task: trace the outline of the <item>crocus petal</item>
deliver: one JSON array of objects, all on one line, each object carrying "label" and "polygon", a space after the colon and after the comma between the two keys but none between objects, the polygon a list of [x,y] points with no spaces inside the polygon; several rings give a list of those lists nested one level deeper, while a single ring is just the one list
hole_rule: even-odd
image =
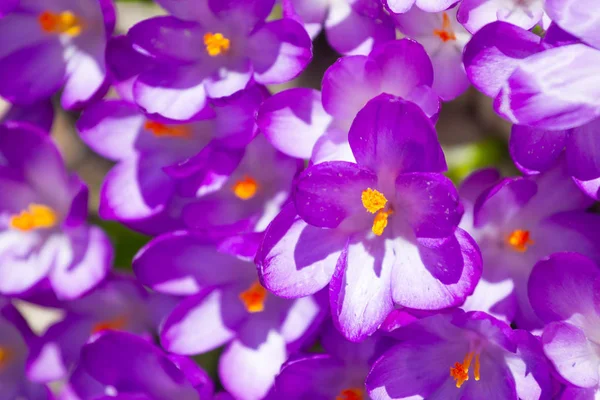
[{"label": "crocus petal", "polygon": [[437,12],[443,11],[448,9],[458,1],[456,0],[416,0],[416,4],[421,10],[432,13]]},{"label": "crocus petal", "polygon": [[259,23],[263,21],[269,16],[275,4],[275,0],[253,0],[243,1],[231,0],[227,1],[215,0],[207,0],[210,9],[218,18],[227,20],[240,25],[249,30]]},{"label": "crocus petal", "polygon": [[287,362],[276,379],[277,391],[284,399],[296,400],[300,400],[308,398],[322,400],[335,398],[344,389],[351,387],[355,382],[345,382],[351,379],[344,379],[347,372],[344,363],[326,354],[319,354]]},{"label": "crocus petal", "polygon": [[[477,200],[474,207],[474,225],[477,227],[492,223],[501,226],[504,222],[509,220],[526,204],[533,198],[538,191],[537,185],[531,180],[520,178],[510,178],[501,181],[482,194]],[[500,214],[497,210],[503,210]]]},{"label": "crocus petal", "polygon": [[[599,10],[595,7],[592,0],[576,3],[557,0],[546,0],[545,9],[551,19],[561,27],[570,33],[580,38],[596,48],[600,48],[600,31],[598,27],[598,22],[600,18]],[[580,11],[585,10],[585,12]]]},{"label": "crocus petal", "polygon": [[467,0],[460,3],[458,15],[458,19],[470,32],[474,33],[484,26],[497,20],[504,21],[520,27],[524,29],[529,30],[539,22],[543,13],[543,2],[521,5],[516,1],[504,2],[496,0]]},{"label": "crocus petal", "polygon": [[562,377],[573,384],[582,387],[596,387],[600,381],[599,373],[600,363],[600,358],[594,348],[592,343],[587,339],[585,333],[580,329],[568,323],[562,322],[554,322],[546,326],[542,338],[542,342],[546,356],[548,357]]},{"label": "crocus petal", "polygon": [[68,60],[66,66],[66,80],[61,99],[61,105],[66,109],[70,109],[79,108],[91,100],[97,95],[99,99],[108,90],[107,75],[107,70],[105,60],[106,40],[102,37],[96,38],[88,43],[82,48],[77,50]]},{"label": "crocus petal", "polygon": [[348,138],[351,147],[358,164],[378,173],[394,177],[397,173],[418,171],[425,172],[440,172],[446,169],[445,159],[432,123],[418,106],[410,102],[386,94],[382,94],[369,102],[357,115],[351,127]]},{"label": "crocus petal", "polygon": [[260,129],[275,148],[290,156],[306,159],[310,158],[316,142],[323,135],[333,119],[324,109],[321,103],[321,93],[315,90],[300,88],[294,88],[279,93],[269,98],[262,104],[257,117],[257,123]]},{"label": "crocus petal", "polygon": [[251,36],[248,44],[250,57],[253,63],[255,81],[265,84],[271,84],[287,82],[300,74],[312,59],[312,43],[309,36],[299,23],[289,18],[284,18],[266,24]]},{"label": "crocus petal", "polygon": [[241,325],[248,315],[239,297],[239,293],[234,290],[226,289],[217,289],[213,290],[206,290],[194,296],[184,299],[167,318],[161,331],[161,343],[168,352],[185,355],[203,353],[214,349],[226,343],[235,337],[236,329]]},{"label": "crocus petal", "polygon": [[312,40],[320,33],[328,11],[329,5],[329,0],[283,0],[282,2],[283,16],[286,17],[295,19],[302,23]]},{"label": "crocus petal", "polygon": [[526,173],[533,173],[548,170],[557,163],[558,159],[565,147],[568,137],[568,131],[551,131],[533,128],[521,125],[513,125],[509,144],[511,156],[520,170]]},{"label": "crocus petal", "polygon": [[495,22],[486,26],[477,32],[465,47],[463,59],[468,78],[475,87],[490,97],[496,96],[504,83],[523,60],[529,56],[541,51],[540,38],[536,35],[506,22]]},{"label": "crocus petal", "polygon": [[340,256],[330,286],[329,294],[333,320],[335,325],[348,340],[358,342],[373,334],[393,308],[392,295],[390,285],[390,277],[395,258],[392,240],[375,237],[367,238],[367,234],[359,233],[352,238]]},{"label": "crocus petal", "polygon": [[571,128],[587,123],[600,115],[600,86],[591,67],[600,63],[600,51],[581,44],[576,44],[550,49],[531,56],[521,62],[503,85],[493,105],[497,113],[515,123],[546,129],[558,130]]},{"label": "crocus petal", "polygon": [[49,101],[42,101],[42,102],[27,106],[21,106],[13,105],[0,119],[0,123],[11,121],[29,122],[30,123],[37,126],[46,132],[50,132],[53,123],[54,115],[54,109],[52,103]]},{"label": "crocus petal", "polygon": [[133,86],[138,75],[146,68],[153,63],[153,59],[148,55],[134,49],[130,36],[122,35],[109,39],[106,49],[106,61],[109,72],[112,79],[112,83],[121,98],[128,102],[134,103]]},{"label": "crocus petal", "polygon": [[435,78],[432,86],[435,92],[445,101],[451,101],[466,91],[470,84],[469,80],[466,75],[462,60],[463,55],[461,51],[454,46],[442,45],[439,51],[432,58],[433,67],[435,74]]},{"label": "crocus petal", "polygon": [[404,13],[410,10],[413,6],[415,2],[415,0],[385,0],[384,4],[388,7],[386,8],[393,13],[399,14]]},{"label": "crocus petal", "polygon": [[290,202],[268,227],[256,258],[261,280],[265,287],[279,296],[296,298],[316,293],[328,284],[333,274],[336,262],[346,242],[346,237],[334,231],[309,225],[297,216],[294,206]]},{"label": "crocus petal", "polygon": [[596,134],[600,129],[600,117],[591,122],[582,126],[573,129],[567,139],[566,150],[566,158],[568,166],[568,171],[576,178],[584,181],[594,179],[600,177],[600,141]]}]

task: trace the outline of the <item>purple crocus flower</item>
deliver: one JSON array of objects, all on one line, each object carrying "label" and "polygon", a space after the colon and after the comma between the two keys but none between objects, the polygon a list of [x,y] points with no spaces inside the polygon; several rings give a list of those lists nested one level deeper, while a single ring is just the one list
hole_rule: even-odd
[{"label": "purple crocus flower", "polygon": [[300,88],[290,89],[277,94],[266,100],[259,112],[257,121],[260,128],[275,147],[286,154],[301,158],[311,158],[314,163],[332,160],[342,160],[353,161],[352,153],[348,144],[347,133],[358,111],[371,99],[382,93],[389,93],[414,102],[420,106],[427,115],[435,119],[439,111],[439,98],[431,87],[433,80],[433,69],[429,58],[421,45],[411,40],[403,39],[376,46],[368,56],[349,56],[341,58],[325,72],[322,87],[322,94],[315,90]]},{"label": "purple crocus flower", "polygon": [[107,39],[113,32],[115,20],[114,9],[111,0],[51,0],[42,2],[35,0],[20,0],[17,6],[12,8],[11,12],[0,19],[0,35],[3,39],[0,45],[0,95],[13,103],[24,104],[31,104],[50,97],[64,85],[61,101],[64,108],[78,107],[95,96],[102,95],[107,75],[104,57]]},{"label": "purple crocus flower", "polygon": [[487,311],[510,322],[515,322],[519,328],[534,329],[543,327],[543,323],[535,314],[528,299],[527,284],[531,270],[538,261],[557,251],[578,251],[600,260],[600,252],[598,248],[600,216],[585,211],[593,201],[581,193],[562,167],[559,166],[545,173],[531,177],[501,178],[495,170],[484,170],[476,173],[466,180],[461,189],[461,195],[467,211],[461,226],[475,238],[481,250],[484,265],[482,278],[474,293],[465,304],[465,309]]},{"label": "purple crocus flower", "polygon": [[101,189],[99,214],[106,219],[117,220],[146,233],[156,234],[183,227],[179,210],[194,199],[186,199],[182,196],[193,197],[200,193],[209,193],[219,189],[242,160],[245,147],[258,133],[253,114],[267,94],[265,87],[256,85],[220,101],[205,111],[206,119],[183,124],[154,118],[144,114],[137,106],[126,101],[110,100],[98,103],[86,109],[77,125],[83,140],[96,152],[119,163],[108,174]]},{"label": "purple crocus flower", "polygon": [[128,333],[111,331],[103,335],[97,340],[85,346],[82,351],[80,365],[74,372],[69,383],[61,395],[61,400],[85,400],[108,399],[128,400],[139,399],[166,400],[176,399],[181,400],[213,400],[213,384],[206,372],[188,358],[167,354],[149,341]]},{"label": "purple crocus flower", "polygon": [[557,253],[538,263],[533,269],[529,282],[529,294],[531,303],[536,313],[546,324],[541,338],[544,352],[562,379],[575,387],[568,388],[561,398],[562,400],[579,399],[583,400],[597,398],[600,393],[600,269],[594,261],[580,254],[574,253]]},{"label": "purple crocus flower", "polygon": [[42,101],[32,105],[24,106],[12,105],[5,114],[0,117],[0,124],[10,121],[19,122],[24,122],[29,123],[38,127],[45,132],[50,132],[52,127],[54,116],[54,111],[52,103],[49,101]]},{"label": "purple crocus flower", "polygon": [[374,332],[396,305],[419,309],[438,309],[460,305],[474,289],[481,272],[481,259],[477,246],[471,237],[457,226],[462,214],[457,192],[450,180],[440,174],[447,167],[433,124],[415,103],[383,94],[370,101],[358,114],[350,130],[348,138],[356,163],[337,161],[313,165],[303,172],[296,181],[293,197],[294,203],[287,206],[270,225],[256,259],[263,284],[271,291],[284,297],[297,298],[318,292],[329,284],[330,305],[336,327],[351,341],[360,341]]},{"label": "purple crocus flower", "polygon": [[37,339],[23,318],[15,308],[3,299],[0,298],[0,388],[2,388],[0,395],[0,400],[10,400],[22,398],[41,400],[51,399],[52,397],[49,390],[43,385],[31,382],[27,378],[25,372],[26,362],[29,352],[29,348]]},{"label": "purple crocus flower", "polygon": [[151,114],[156,113],[168,118],[178,120],[188,120],[204,107],[208,97],[213,98],[225,97],[245,88],[251,80],[264,84],[283,83],[297,76],[312,58],[312,43],[302,26],[294,20],[287,18],[265,23],[275,0],[234,0],[230,1],[212,0],[159,0],[160,4],[170,12],[173,16],[158,17],[143,21],[131,28],[128,34],[132,44],[153,57],[152,63],[137,77],[133,86],[134,101]]},{"label": "purple crocus flower", "polygon": [[0,293],[13,296],[24,295],[33,290],[39,285],[49,285],[59,299],[73,299],[81,296],[99,283],[111,267],[113,250],[108,238],[100,228],[86,225],[87,207],[87,188],[77,176],[68,174],[60,154],[46,133],[28,124],[10,122],[0,126],[0,212],[2,224],[0,230]]},{"label": "purple crocus flower", "polygon": [[401,32],[422,44],[430,57],[433,66],[434,78],[432,86],[434,90],[441,99],[447,101],[452,100],[464,92],[470,84],[465,72],[462,60],[463,48],[472,36],[456,20],[456,8],[438,13],[431,13],[423,11],[417,8],[413,8],[409,12],[395,16],[394,18]]},{"label": "purple crocus flower", "polygon": [[389,11],[396,14],[401,14],[413,10],[417,7],[426,12],[434,13],[443,11],[451,7],[459,1],[457,0],[381,0]]},{"label": "purple crocus flower", "polygon": [[391,333],[398,341],[376,361],[366,381],[368,392],[373,400],[409,399],[480,400],[535,400],[552,398],[552,382],[550,376],[550,367],[543,355],[539,341],[525,330],[511,330],[510,326],[484,313],[477,312],[464,313],[460,310],[449,314],[440,314],[422,319]]},{"label": "purple crocus flower", "polygon": [[276,379],[277,398],[289,400],[328,400],[332,399],[343,400],[366,400],[366,394],[364,382],[372,364],[393,341],[381,335],[377,334],[359,343],[352,343],[342,337],[332,324],[327,324],[321,337],[320,342],[326,352],[324,353],[295,357],[285,364]]},{"label": "purple crocus flower", "polygon": [[484,26],[495,21],[502,21],[513,24],[527,30],[532,28],[541,21],[544,14],[544,0],[463,0],[459,6],[457,18],[460,23],[471,33],[475,33]]},{"label": "purple crocus flower", "polygon": [[64,378],[79,359],[81,348],[89,341],[95,340],[102,334],[110,330],[126,331],[139,335],[145,335],[150,338],[155,328],[154,319],[151,313],[150,306],[158,308],[142,287],[129,277],[117,275],[110,275],[104,282],[89,294],[77,300],[60,304],[65,313],[64,318],[48,328],[33,348],[27,371],[30,379],[40,382],[48,382]]},{"label": "purple crocus flower", "polygon": [[158,237],[149,243],[134,260],[133,267],[139,281],[160,293],[185,297],[167,318],[160,333],[162,346],[172,353],[185,355],[202,353],[226,345],[219,363],[219,374],[224,387],[237,399],[252,400],[264,398],[272,388],[276,376],[289,354],[305,346],[324,317],[324,309],[318,296],[310,296],[295,300],[282,299],[269,293],[259,282],[252,259],[262,235],[254,234],[221,238],[211,238],[188,232],[176,232]]},{"label": "purple crocus flower", "polygon": [[324,27],[328,43],[338,52],[345,55],[367,54],[377,45],[395,39],[395,32],[393,24],[389,16],[385,13],[379,0],[282,0],[283,15],[297,20],[303,24],[310,37],[314,39]]}]

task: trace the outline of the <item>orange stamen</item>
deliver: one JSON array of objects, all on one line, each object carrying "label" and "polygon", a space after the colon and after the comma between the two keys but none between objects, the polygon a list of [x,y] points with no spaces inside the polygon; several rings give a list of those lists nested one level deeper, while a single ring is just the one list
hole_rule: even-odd
[{"label": "orange stamen", "polygon": [[233,187],[234,195],[243,200],[247,200],[255,196],[258,189],[258,184],[255,179],[251,177],[246,175],[241,179],[236,182]]},{"label": "orange stamen", "polygon": [[82,22],[75,14],[70,11],[65,11],[57,14],[50,11],[43,11],[38,18],[38,22],[42,30],[47,33],[58,34],[66,34],[73,37],[77,36],[82,32],[83,26]]},{"label": "orange stamen", "polygon": [[8,349],[4,347],[0,347],[0,371],[6,366],[12,357],[11,351]]},{"label": "orange stamen", "polygon": [[474,354],[475,356],[475,362],[474,370],[475,380],[478,381],[480,380],[480,357],[479,353],[475,354],[476,353],[472,351],[465,356],[463,363],[456,362],[453,367],[450,367],[450,375],[456,382],[456,387],[459,388],[463,385],[465,381],[469,380],[469,370]]},{"label": "orange stamen", "polygon": [[385,195],[378,191],[370,188],[368,188],[362,192],[361,196],[361,200],[363,205],[367,211],[373,214],[380,210],[384,208],[388,201],[385,196]]},{"label": "orange stamen", "polygon": [[158,122],[149,120],[144,123],[144,129],[151,132],[158,137],[173,137],[190,138],[190,132],[188,127],[184,125],[178,126],[169,126],[165,124]]},{"label": "orange stamen", "polygon": [[250,288],[240,294],[239,297],[244,304],[247,311],[251,313],[262,312],[264,309],[264,304],[267,296],[267,292],[265,288],[257,281],[251,285]]},{"label": "orange stamen", "polygon": [[507,238],[507,242],[515,251],[520,252],[524,252],[527,250],[528,246],[534,244],[534,240],[531,240],[529,231],[517,229],[512,232]]},{"label": "orange stamen", "polygon": [[388,224],[388,219],[389,215],[394,214],[392,209],[386,211],[380,210],[376,215],[374,219],[372,227],[372,231],[375,235],[380,236],[382,235],[384,231]]},{"label": "orange stamen", "polygon": [[356,388],[351,388],[349,389],[345,389],[340,392],[340,395],[337,396],[335,400],[364,400],[364,393],[362,389]]},{"label": "orange stamen", "polygon": [[209,32],[204,35],[204,45],[205,43],[207,53],[212,57],[217,56],[224,52],[228,51],[230,47],[230,40],[220,33],[216,33],[214,34]]},{"label": "orange stamen", "polygon": [[9,224],[11,228],[26,232],[36,229],[51,228],[57,224],[58,218],[54,210],[44,205],[34,204],[30,204],[27,210],[23,210],[20,214],[14,215],[10,218]]},{"label": "orange stamen", "polygon": [[442,25],[442,29],[434,29],[433,34],[437,36],[444,42],[457,39],[455,34],[452,28],[450,18],[446,12],[444,12],[442,18],[443,18]]},{"label": "orange stamen", "polygon": [[97,333],[108,330],[122,330],[127,324],[127,318],[123,316],[118,317],[110,320],[102,321],[94,325],[92,329],[92,333]]}]

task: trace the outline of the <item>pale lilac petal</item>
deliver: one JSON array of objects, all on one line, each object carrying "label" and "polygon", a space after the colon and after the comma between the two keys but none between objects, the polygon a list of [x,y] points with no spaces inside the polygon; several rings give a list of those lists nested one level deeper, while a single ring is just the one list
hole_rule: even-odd
[{"label": "pale lilac petal", "polygon": [[571,1],[551,0],[546,0],[545,9],[551,19],[562,28],[572,34],[580,38],[596,48],[600,48],[600,12],[594,0],[582,0],[575,2]]},{"label": "pale lilac petal", "polygon": [[509,147],[511,155],[517,166],[521,170],[526,173],[532,173],[544,171],[549,169],[556,164],[565,147],[568,137],[568,131],[551,131],[519,125],[513,125],[510,138]]},{"label": "pale lilac petal", "polygon": [[597,134],[600,130],[600,117],[591,122],[582,126],[573,129],[567,139],[566,150],[566,157],[569,173],[578,179],[584,181],[594,179],[600,177],[600,139]]}]

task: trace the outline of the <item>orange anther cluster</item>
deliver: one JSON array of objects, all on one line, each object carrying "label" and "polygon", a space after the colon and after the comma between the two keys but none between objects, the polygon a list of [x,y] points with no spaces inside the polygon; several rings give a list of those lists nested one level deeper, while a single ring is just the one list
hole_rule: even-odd
[{"label": "orange anther cluster", "polygon": [[217,56],[224,52],[228,51],[230,47],[230,40],[226,38],[223,34],[219,33],[214,34],[209,32],[204,35],[204,45],[205,43],[207,53],[212,57]]},{"label": "orange anther cluster", "polygon": [[110,320],[102,321],[94,325],[92,329],[92,333],[96,333],[108,330],[120,330],[124,329],[127,324],[127,318],[123,316],[120,316]]},{"label": "orange anther cluster", "polygon": [[453,367],[450,368],[450,375],[456,382],[456,387],[459,388],[469,379],[469,369],[474,356],[475,356],[474,375],[476,381],[480,381],[480,353],[470,352],[464,357],[463,363],[456,362]]},{"label": "orange anther cluster", "polygon": [[56,224],[58,219],[54,210],[44,205],[34,204],[30,204],[27,210],[22,211],[20,214],[14,215],[10,219],[9,224],[11,228],[25,232],[42,228],[53,228]]},{"label": "orange anther cluster", "polygon": [[243,292],[239,296],[244,304],[248,312],[253,313],[260,312],[264,310],[264,305],[267,295],[267,290],[257,281],[251,285],[250,288]]},{"label": "orange anther cluster", "polygon": [[158,137],[175,137],[190,138],[190,132],[188,127],[184,125],[178,126],[171,126],[158,122],[149,120],[144,123],[144,129],[151,132]]},{"label": "orange anther cluster", "polygon": [[247,200],[255,196],[258,189],[258,184],[255,179],[247,175],[241,179],[236,182],[233,187],[234,195],[243,200]]},{"label": "orange anther cluster", "polygon": [[39,15],[38,20],[40,26],[44,32],[55,34],[65,34],[74,37],[78,36],[82,32],[83,26],[82,22],[76,15],[69,11],[65,11],[60,13],[54,13],[50,11],[44,11]]},{"label": "orange anther cluster", "polygon": [[364,392],[362,389],[356,388],[349,388],[351,389],[346,389],[342,390],[340,394],[336,398],[336,400],[364,400]]},{"label": "orange anther cluster", "polygon": [[524,252],[527,250],[528,246],[534,244],[533,240],[531,240],[529,231],[517,229],[510,234],[507,239],[508,244],[517,252]]},{"label": "orange anther cluster", "polygon": [[445,11],[443,14],[442,29],[436,29],[432,32],[437,36],[444,42],[448,41],[457,39],[455,34],[452,28],[450,19],[447,13]]}]

